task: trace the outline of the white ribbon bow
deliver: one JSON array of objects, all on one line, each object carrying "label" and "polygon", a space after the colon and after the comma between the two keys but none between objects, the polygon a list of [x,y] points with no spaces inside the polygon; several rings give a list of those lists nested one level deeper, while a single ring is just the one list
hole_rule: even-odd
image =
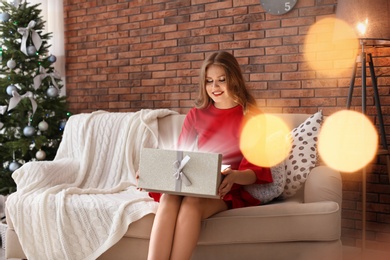
[{"label": "white ribbon bow", "polygon": [[[182,171],[183,169],[190,159],[190,156],[186,155],[181,161],[180,164],[177,169],[175,173],[173,174],[177,181],[178,180],[182,180],[186,186],[190,186],[192,184],[190,180],[188,178]],[[179,161],[175,162],[178,163],[178,162]]]},{"label": "white ribbon bow", "polygon": [[[3,114],[7,111],[7,106],[0,106],[0,114],[4,115]],[[0,130],[4,125],[0,120]]]},{"label": "white ribbon bow", "polygon": [[61,77],[59,73],[55,71],[51,73],[47,73],[47,71],[41,65],[39,71],[41,73],[34,77],[34,89],[37,90],[41,84],[43,79],[44,79],[48,76],[50,76],[52,81],[53,86],[58,90],[59,90],[59,88],[55,80],[56,79],[60,79]]},{"label": "white ribbon bow", "polygon": [[34,114],[37,108],[37,104],[33,97],[33,93],[29,91],[27,92],[23,95],[19,95],[19,93],[15,91],[12,92],[13,97],[10,100],[8,108],[8,111],[16,107],[23,98],[29,98],[31,102],[33,113]]},{"label": "white ribbon bow", "polygon": [[0,114],[4,115],[3,114],[7,111],[7,106],[0,106]]},{"label": "white ribbon bow", "polygon": [[33,31],[34,26],[35,28],[36,22],[32,20],[32,22],[31,20],[26,28],[18,28],[18,33],[22,35],[21,51],[26,55],[28,56],[27,50],[27,46],[26,45],[30,30],[31,32],[32,41],[37,51],[40,49],[42,42],[42,41],[38,33],[34,30]]}]

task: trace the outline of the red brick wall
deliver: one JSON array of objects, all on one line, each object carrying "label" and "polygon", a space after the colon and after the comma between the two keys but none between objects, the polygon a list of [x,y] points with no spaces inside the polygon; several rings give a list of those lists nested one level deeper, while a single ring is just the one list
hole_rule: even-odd
[{"label": "red brick wall", "polygon": [[[321,109],[328,115],[345,107],[351,69],[339,74],[323,75],[309,66],[304,55],[306,37],[311,27],[322,19],[334,16],[336,0],[300,0],[293,10],[283,16],[273,16],[265,13],[258,0],[229,0],[225,1],[209,0],[64,0],[68,103],[72,113],[90,112],[99,109],[111,111],[133,111],[145,108],[169,108],[184,113],[193,105],[193,100],[197,93],[198,71],[202,62],[209,53],[218,50],[228,50],[238,58],[250,87],[262,108],[266,111],[292,113],[313,113]],[[383,156],[377,158],[370,169],[368,177],[368,246],[375,248],[389,248],[390,240],[390,188]],[[361,174],[343,174],[343,207],[342,233],[343,244],[358,245],[361,234]],[[374,55],[387,133],[390,133],[390,48],[376,48],[368,50]],[[371,89],[369,87],[368,113],[374,121],[376,113]],[[341,66],[342,62],[329,64],[325,56],[322,69],[331,72]],[[361,103],[359,95],[362,91],[357,87],[353,105],[358,109]],[[348,55],[348,51],[337,56]],[[361,82],[357,78],[356,86]]]}]

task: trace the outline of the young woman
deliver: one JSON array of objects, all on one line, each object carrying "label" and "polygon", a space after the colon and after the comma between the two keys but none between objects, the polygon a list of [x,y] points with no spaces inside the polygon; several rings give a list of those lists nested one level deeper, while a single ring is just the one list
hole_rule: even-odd
[{"label": "young woman", "polygon": [[227,52],[215,52],[205,60],[200,72],[199,96],[196,102],[196,107],[190,110],[185,119],[179,139],[179,148],[184,150],[193,147],[195,141],[199,151],[215,152],[223,154],[223,163],[232,166],[221,173],[225,176],[219,188],[220,199],[212,199],[162,194],[163,195],[152,194],[155,200],[160,202],[153,225],[150,241],[148,259],[152,260],[161,259],[190,259],[198,241],[201,225],[201,221],[215,214],[228,209],[258,205],[260,202],[243,189],[242,185],[257,183],[272,183],[272,177],[269,169],[253,165],[244,158],[239,148],[240,129],[245,118],[256,112],[256,104],[255,100],[248,91],[238,63],[234,56]]}]

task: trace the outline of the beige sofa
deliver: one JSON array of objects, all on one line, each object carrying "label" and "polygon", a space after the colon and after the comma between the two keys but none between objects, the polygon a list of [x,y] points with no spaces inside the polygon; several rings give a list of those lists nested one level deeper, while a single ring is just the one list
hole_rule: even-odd
[{"label": "beige sofa", "polygon": [[[318,166],[312,170],[302,189],[294,196],[284,200],[280,200],[261,206],[235,209],[220,213],[204,221],[199,241],[193,259],[303,259],[342,259],[341,230],[341,209],[342,191],[341,178],[339,173],[325,166]],[[99,259],[116,260],[127,259],[146,259],[150,233],[154,216],[150,214],[130,225],[126,234],[121,240],[102,255]],[[171,115],[159,120],[159,147],[165,147],[178,137],[184,117],[184,115]],[[6,237],[6,259],[15,258],[25,258],[24,254],[12,225],[9,222]],[[277,114],[292,128],[303,122],[310,115],[300,114]]]}]

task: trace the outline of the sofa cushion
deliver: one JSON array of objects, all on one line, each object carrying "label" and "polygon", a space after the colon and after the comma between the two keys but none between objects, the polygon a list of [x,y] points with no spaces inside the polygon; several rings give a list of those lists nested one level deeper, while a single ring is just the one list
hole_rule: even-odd
[{"label": "sofa cushion", "polygon": [[311,169],[316,166],[317,156],[317,138],[322,121],[322,112],[320,111],[306,119],[305,121],[291,131],[292,147],[288,158],[275,166],[271,167],[272,176],[274,181],[269,184],[256,184],[248,185],[244,187],[251,195],[259,200],[264,204],[278,197],[283,193],[283,197],[285,198],[293,196],[303,185]]},{"label": "sofa cushion", "polygon": [[271,171],[273,182],[265,184],[258,184],[244,185],[244,189],[250,193],[253,197],[257,199],[263,204],[267,203],[278,197],[283,193],[286,181],[285,166],[285,160],[276,165],[271,167]]},{"label": "sofa cushion", "polygon": [[302,187],[311,169],[315,167],[317,162],[317,146],[318,136],[323,119],[322,111],[319,111],[305,120],[305,121],[291,131],[292,144],[292,148],[288,157],[285,161],[286,169],[286,183],[284,188],[283,197],[291,197]]},{"label": "sofa cushion", "polygon": [[[307,241],[330,241],[339,239],[341,230],[340,223],[340,209],[338,203],[329,201],[312,203],[304,203],[294,200],[287,200],[280,203],[276,203],[260,206],[235,209],[222,212],[211,217],[202,222],[202,226],[200,238],[198,244],[205,245],[237,244],[244,243]],[[125,237],[147,239],[149,238],[154,215],[148,215],[130,225]]]},{"label": "sofa cushion", "polygon": [[222,212],[210,218],[203,222],[201,235],[199,240],[199,244],[217,244],[240,243],[275,242],[300,241],[325,241],[338,240],[340,237],[340,209],[338,204],[334,202],[301,203],[296,201],[285,201],[282,203],[270,204],[262,206],[242,208]]}]

